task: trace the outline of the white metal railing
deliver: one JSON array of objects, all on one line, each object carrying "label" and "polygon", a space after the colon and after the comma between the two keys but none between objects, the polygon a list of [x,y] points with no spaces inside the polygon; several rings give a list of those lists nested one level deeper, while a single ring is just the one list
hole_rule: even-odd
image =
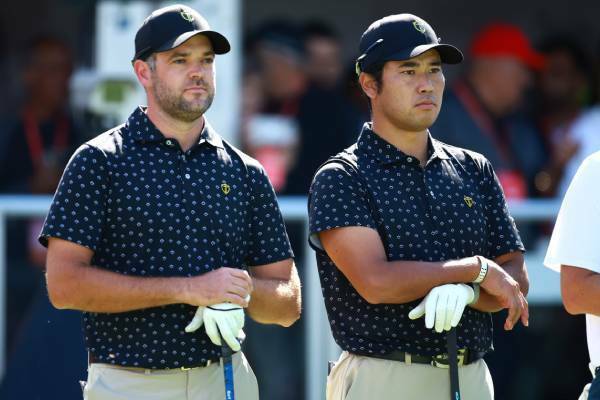
[{"label": "white metal railing", "polygon": [[[337,358],[339,350],[332,337],[324,308],[315,257],[306,240],[308,236],[307,203],[306,197],[280,197],[279,202],[284,218],[288,221],[294,221],[303,223],[304,244],[302,251],[305,262],[301,267],[304,271],[304,301],[303,319],[305,317],[306,395],[307,400],[324,400],[328,360]],[[5,371],[6,309],[6,222],[6,217],[37,217],[46,215],[52,196],[28,196],[6,195],[0,197],[0,379]],[[551,302],[558,302],[560,294],[558,287],[558,275],[541,267],[540,258],[545,251],[545,244],[543,243],[526,256],[530,277],[531,285],[529,297],[530,303]],[[508,204],[512,214],[518,222],[553,221],[561,204],[556,200],[528,200]]]}]

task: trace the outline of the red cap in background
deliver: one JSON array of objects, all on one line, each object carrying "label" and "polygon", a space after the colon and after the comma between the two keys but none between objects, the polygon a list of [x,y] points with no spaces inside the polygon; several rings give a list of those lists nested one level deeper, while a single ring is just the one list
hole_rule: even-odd
[{"label": "red cap in background", "polygon": [[544,57],[539,53],[533,49],[529,40],[522,31],[518,27],[504,23],[494,23],[487,26],[476,34],[471,44],[470,53],[473,58],[484,56],[512,57],[520,61],[533,70],[540,70],[544,64]]}]

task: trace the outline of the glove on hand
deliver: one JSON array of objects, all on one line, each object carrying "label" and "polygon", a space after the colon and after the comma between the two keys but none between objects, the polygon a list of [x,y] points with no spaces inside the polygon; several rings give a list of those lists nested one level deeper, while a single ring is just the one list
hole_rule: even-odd
[{"label": "glove on hand", "polygon": [[[241,347],[238,338],[243,340],[245,335],[242,329],[244,325],[245,319],[243,308],[238,305],[230,303],[220,303],[205,307],[199,306],[192,321],[186,326],[185,331],[189,333],[193,332],[204,325],[207,334],[211,340],[215,345],[221,346],[221,336],[233,351],[239,351]],[[248,295],[247,302],[250,300]]]},{"label": "glove on hand", "polygon": [[199,306],[191,322],[185,327],[185,332],[190,333],[195,331],[203,325],[204,321],[203,322],[203,317],[204,311],[206,307],[202,306]]},{"label": "glove on hand", "polygon": [[409,312],[409,318],[413,320],[421,317],[425,314],[425,325],[429,330],[435,326],[435,332],[449,331],[453,327],[457,326],[462,316],[465,306],[472,303],[475,297],[474,291],[472,287],[462,283],[457,284],[447,284],[435,287],[428,293],[418,306]]}]

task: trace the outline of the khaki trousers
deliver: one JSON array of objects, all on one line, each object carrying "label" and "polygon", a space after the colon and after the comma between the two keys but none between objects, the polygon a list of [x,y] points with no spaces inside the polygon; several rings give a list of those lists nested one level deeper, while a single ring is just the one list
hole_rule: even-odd
[{"label": "khaki trousers", "polygon": [[[343,352],[328,378],[327,387],[327,400],[448,400],[450,396],[450,382],[448,369],[439,368],[424,364],[406,364],[402,362],[366,357]],[[459,377],[461,396],[462,400],[493,400],[493,385],[490,373],[485,362],[481,359],[471,364],[459,367]]]},{"label": "khaki trousers", "polygon": [[[225,400],[224,377],[222,363],[214,363],[207,367],[195,368],[188,370],[150,370],[139,368],[127,368],[104,364],[93,364],[88,367],[88,380],[84,390],[84,400]],[[232,356],[234,376],[234,388],[236,400],[259,400],[257,380],[243,353],[239,352]]]}]

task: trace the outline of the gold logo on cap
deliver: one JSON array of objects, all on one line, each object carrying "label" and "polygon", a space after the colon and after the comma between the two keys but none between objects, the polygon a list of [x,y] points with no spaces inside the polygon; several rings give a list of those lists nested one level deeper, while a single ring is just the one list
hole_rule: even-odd
[{"label": "gold logo on cap", "polygon": [[468,196],[465,195],[464,198],[464,200],[467,206],[470,208],[473,206],[474,202],[472,198]]},{"label": "gold logo on cap", "polygon": [[230,193],[231,187],[226,183],[222,183],[220,187],[221,187],[222,192],[226,195],[228,195]]},{"label": "gold logo on cap", "polygon": [[194,17],[190,12],[183,10],[179,12],[181,13],[180,14],[184,20],[191,22],[194,21]]},{"label": "gold logo on cap", "polygon": [[414,22],[413,20],[413,25],[416,30],[422,33],[425,33],[426,29],[420,22],[415,20]]}]

